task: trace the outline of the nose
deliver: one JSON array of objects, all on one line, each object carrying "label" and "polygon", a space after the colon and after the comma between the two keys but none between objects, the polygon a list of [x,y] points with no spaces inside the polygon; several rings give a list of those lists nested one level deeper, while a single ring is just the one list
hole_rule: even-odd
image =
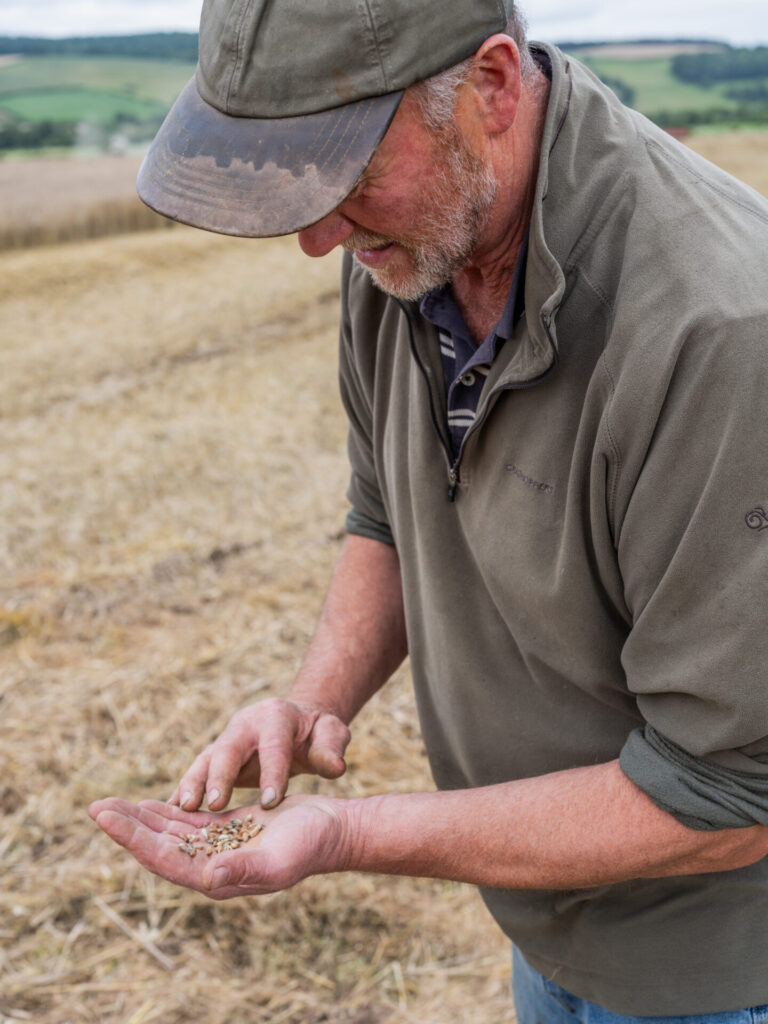
[{"label": "nose", "polygon": [[309,227],[299,231],[298,238],[301,249],[308,255],[314,257],[324,256],[351,235],[355,229],[355,224],[336,209]]}]

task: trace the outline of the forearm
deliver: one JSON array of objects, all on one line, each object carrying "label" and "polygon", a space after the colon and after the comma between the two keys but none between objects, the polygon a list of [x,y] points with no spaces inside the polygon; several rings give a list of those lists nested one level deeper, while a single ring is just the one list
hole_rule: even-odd
[{"label": "forearm", "polygon": [[344,866],[357,870],[451,879],[489,887],[537,889],[585,888],[632,879],[728,870],[754,862],[768,852],[768,828],[759,827],[705,833],[689,829],[658,808],[613,762],[495,786],[449,792],[384,796],[351,802],[345,814],[348,824]]},{"label": "forearm", "polygon": [[293,701],[317,704],[348,723],[371,696],[382,686],[403,660],[407,651],[399,561],[395,547],[352,534],[346,540],[338,560],[315,635],[288,697]]}]

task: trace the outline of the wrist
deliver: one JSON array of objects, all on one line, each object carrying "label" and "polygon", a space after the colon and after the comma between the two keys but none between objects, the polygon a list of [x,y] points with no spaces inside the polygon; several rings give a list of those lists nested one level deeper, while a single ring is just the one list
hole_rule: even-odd
[{"label": "wrist", "polygon": [[287,701],[306,711],[333,715],[348,725],[353,716],[344,706],[342,701],[329,694],[323,692],[323,687],[314,682],[297,679],[284,698]]},{"label": "wrist", "polygon": [[318,798],[308,798],[315,806],[333,820],[333,827],[328,831],[322,862],[322,866],[318,872],[327,874],[351,871],[363,871],[365,844],[362,805],[376,800],[378,798],[358,799],[328,798],[323,797],[319,805],[315,802]]},{"label": "wrist", "polygon": [[384,794],[347,801],[345,833],[346,837],[346,857],[350,870],[385,874],[436,877],[439,873],[439,866],[434,851],[430,851],[431,839],[430,815],[434,807],[433,794],[412,793],[408,794]]},{"label": "wrist", "polygon": [[343,805],[342,848],[340,854],[343,858],[345,866],[342,870],[362,872],[371,872],[382,871],[380,867],[375,866],[377,859],[374,854],[377,843],[376,821],[386,799],[384,795],[356,798],[340,801]]}]

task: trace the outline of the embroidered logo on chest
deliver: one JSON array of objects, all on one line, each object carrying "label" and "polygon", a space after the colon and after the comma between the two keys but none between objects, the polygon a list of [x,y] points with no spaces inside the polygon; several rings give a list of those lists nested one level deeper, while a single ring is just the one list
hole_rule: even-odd
[{"label": "embroidered logo on chest", "polygon": [[554,486],[550,484],[537,481],[526,474],[513,463],[509,463],[505,467],[507,471],[511,473],[519,479],[528,487],[547,494],[552,494],[554,491]]}]

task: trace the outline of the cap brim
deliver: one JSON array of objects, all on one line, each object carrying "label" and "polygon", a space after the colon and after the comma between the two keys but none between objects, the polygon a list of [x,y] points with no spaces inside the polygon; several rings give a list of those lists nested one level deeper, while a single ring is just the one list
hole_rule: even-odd
[{"label": "cap brim", "polygon": [[354,186],[385,133],[402,98],[403,91],[352,103],[310,115],[275,119],[262,119],[228,116],[210,105],[200,97],[193,77],[177,99],[150,148],[140,170],[137,185],[139,196],[148,206],[173,220],[220,233],[251,237],[264,237],[293,233],[316,222],[340,204]]}]

